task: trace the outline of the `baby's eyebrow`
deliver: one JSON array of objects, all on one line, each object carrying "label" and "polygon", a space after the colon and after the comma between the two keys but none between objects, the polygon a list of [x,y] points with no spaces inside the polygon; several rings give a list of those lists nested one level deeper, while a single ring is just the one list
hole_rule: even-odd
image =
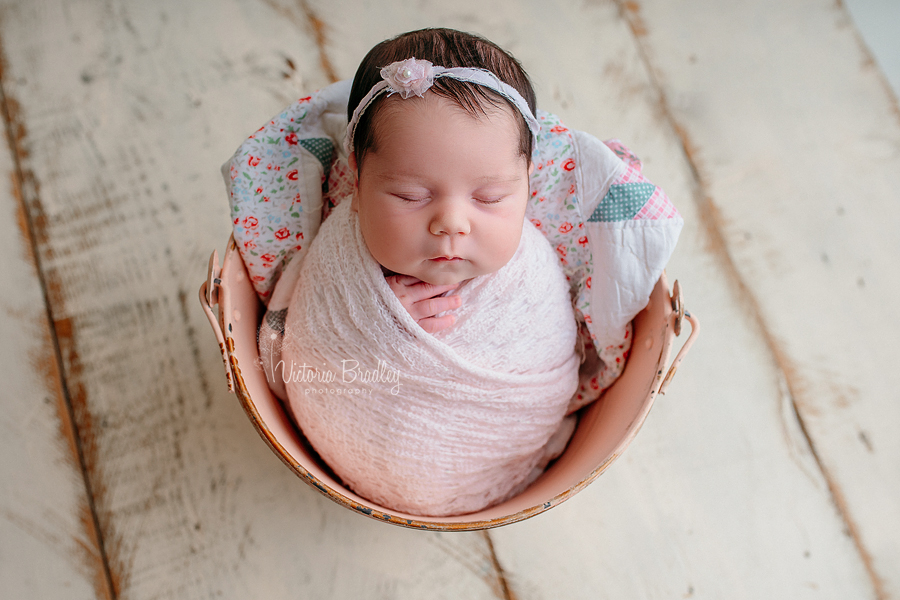
[{"label": "baby's eyebrow", "polygon": [[510,177],[502,175],[497,175],[493,176],[486,176],[478,179],[485,183],[515,183],[520,181],[523,179],[522,175],[517,175]]},{"label": "baby's eyebrow", "polygon": [[419,179],[416,175],[412,174],[397,173],[393,171],[387,171],[376,174],[379,179],[391,181],[411,181]]},{"label": "baby's eyebrow", "polygon": [[[411,183],[417,183],[421,181],[421,178],[415,174],[405,173],[399,173],[390,171],[377,174],[379,179],[387,181]],[[523,180],[523,176],[517,175],[511,177],[503,175],[487,175],[476,179],[480,185],[495,184],[517,183]]]}]

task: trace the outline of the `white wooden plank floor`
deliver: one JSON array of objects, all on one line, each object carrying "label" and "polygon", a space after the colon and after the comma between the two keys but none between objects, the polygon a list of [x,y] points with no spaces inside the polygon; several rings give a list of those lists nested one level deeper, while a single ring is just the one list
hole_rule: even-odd
[{"label": "white wooden plank floor", "polygon": [[[0,152],[0,168],[10,182],[1,194],[0,247],[4,252],[0,364],[4,385],[0,435],[0,588],[3,598],[197,599],[202,598],[812,598],[900,600],[900,419],[894,302],[900,289],[891,263],[900,253],[900,108],[843,5],[824,0],[554,2],[394,2],[387,6],[347,0],[95,0],[3,0],[0,4],[0,101],[8,141]],[[361,56],[379,40],[408,29],[434,25],[477,31],[517,54],[536,84],[539,106],[560,114],[570,126],[624,140],[643,157],[647,176],[664,186],[688,221],[668,274],[684,283],[689,308],[704,322],[702,337],[628,452],[601,478],[567,503],[528,521],[483,533],[436,534],[404,530],[362,518],[331,503],[290,474],[257,436],[223,381],[217,346],[195,299],[211,250],[224,248],[230,227],[219,167],[246,135],[301,94],[352,75]]]},{"label": "white wooden plank floor", "polygon": [[0,249],[4,258],[4,284],[0,291],[0,305],[4,314],[0,323],[0,366],[4,387],[0,417],[0,482],[0,586],[4,598],[61,598],[63,590],[68,598],[107,598],[107,578],[105,574],[73,423],[63,386],[40,279],[33,254],[34,248],[17,181],[18,174],[7,143],[0,145],[0,167],[10,183],[1,190]]}]

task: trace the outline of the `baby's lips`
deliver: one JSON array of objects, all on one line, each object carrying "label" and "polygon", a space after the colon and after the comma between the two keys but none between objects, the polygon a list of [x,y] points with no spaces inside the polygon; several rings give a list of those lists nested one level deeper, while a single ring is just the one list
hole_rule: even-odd
[{"label": "baby's lips", "polygon": [[431,259],[430,260],[441,262],[450,261],[460,261],[465,260],[461,257],[449,255],[444,255],[442,256],[438,256]]}]

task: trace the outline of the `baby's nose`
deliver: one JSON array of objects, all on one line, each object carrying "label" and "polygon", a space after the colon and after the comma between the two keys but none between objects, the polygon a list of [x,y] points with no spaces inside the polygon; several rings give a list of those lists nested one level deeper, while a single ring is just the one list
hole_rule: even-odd
[{"label": "baby's nose", "polygon": [[430,232],[435,235],[466,235],[472,230],[464,207],[451,203],[447,203],[448,205],[440,206],[434,215],[429,225]]}]

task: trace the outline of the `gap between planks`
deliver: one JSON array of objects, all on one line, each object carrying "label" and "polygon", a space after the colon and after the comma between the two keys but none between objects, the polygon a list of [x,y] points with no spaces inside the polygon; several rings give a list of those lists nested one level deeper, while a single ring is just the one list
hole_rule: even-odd
[{"label": "gap between planks", "polygon": [[[797,400],[801,395],[796,367],[768,327],[758,300],[744,280],[732,256],[723,232],[721,214],[709,191],[709,187],[698,166],[695,149],[685,127],[679,123],[671,111],[667,97],[658,79],[645,41],[647,29],[640,15],[640,3],[636,0],[614,0],[622,18],[631,30],[637,50],[647,72],[650,83],[657,96],[660,112],[678,138],[683,153],[690,168],[695,191],[693,199],[697,206],[709,251],[720,264],[739,303],[743,305],[762,337],[780,377],[786,385],[794,416],[818,468],[826,484],[832,501],[860,557],[878,600],[889,600],[884,582],[875,569],[872,556],[863,543],[858,526],[851,514],[841,487],[824,464],[805,422]],[[899,116],[896,97],[891,94],[894,112]],[[846,12],[842,2],[837,0],[837,9]],[[856,33],[865,54],[872,58]],[[887,84],[882,74],[882,84]]]},{"label": "gap between planks", "polygon": [[497,584],[503,600],[516,600],[510,588],[506,579],[505,573],[500,563],[493,544],[489,530],[483,530],[483,535],[490,554],[491,562],[497,578]]},{"label": "gap between planks", "polygon": [[307,25],[312,34],[319,53],[319,61],[321,69],[332,84],[340,80],[328,55],[326,47],[327,41],[327,25],[310,6],[308,0],[297,0],[297,4],[303,16],[297,14],[292,10],[281,6],[274,0],[262,0],[270,9],[289,20],[299,29],[305,29]]},{"label": "gap between planks", "polygon": [[7,77],[8,66],[2,37],[0,40],[0,111],[3,121],[5,135],[13,163],[14,196],[24,223],[22,230],[23,241],[31,254],[41,291],[56,364],[66,411],[60,411],[60,430],[72,438],[75,454],[74,459],[82,475],[90,517],[81,520],[87,539],[94,542],[102,564],[100,570],[94,565],[89,565],[93,571],[102,571],[94,576],[94,587],[98,598],[116,600],[117,592],[114,575],[111,571],[94,499],[93,487],[85,458],[84,445],[78,428],[70,391],[67,383],[65,367],[53,309],[51,305],[37,237],[38,231],[30,206],[40,207],[39,185],[32,171],[24,165],[28,154],[24,144],[27,132],[19,103],[10,93]]}]

